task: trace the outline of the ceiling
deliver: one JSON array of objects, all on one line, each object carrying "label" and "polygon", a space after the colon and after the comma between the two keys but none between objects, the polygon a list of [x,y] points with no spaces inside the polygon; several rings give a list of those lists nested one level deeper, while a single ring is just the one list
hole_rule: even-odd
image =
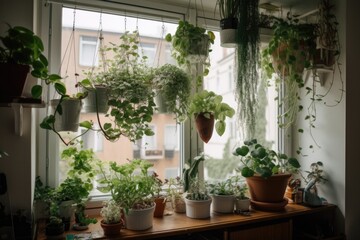
[{"label": "ceiling", "polygon": [[[301,15],[311,11],[312,10],[316,9],[319,0],[270,0],[272,1],[266,0],[260,0],[260,4],[270,3],[271,4],[283,8],[284,15],[285,13],[290,10],[295,14]],[[217,0],[148,0],[149,3],[150,1],[160,3],[183,7],[187,8],[190,4],[193,8],[197,7],[198,9],[203,7],[205,12],[214,12]]]}]

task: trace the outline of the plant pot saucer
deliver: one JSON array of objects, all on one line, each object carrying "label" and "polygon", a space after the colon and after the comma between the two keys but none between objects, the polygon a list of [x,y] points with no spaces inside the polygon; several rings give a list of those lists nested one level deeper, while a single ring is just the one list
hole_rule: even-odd
[{"label": "plant pot saucer", "polygon": [[82,231],[88,229],[88,225],[80,225],[76,223],[73,225],[73,229],[78,231]]},{"label": "plant pot saucer", "polygon": [[284,198],[283,201],[275,203],[263,202],[262,202],[251,200],[251,207],[254,209],[258,210],[275,212],[278,211],[283,211],[285,207],[288,203],[288,199]]}]

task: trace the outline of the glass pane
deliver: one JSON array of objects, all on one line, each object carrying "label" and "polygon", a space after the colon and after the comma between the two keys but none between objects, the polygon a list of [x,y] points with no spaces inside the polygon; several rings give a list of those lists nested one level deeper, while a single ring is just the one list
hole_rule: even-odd
[{"label": "glass pane", "polygon": [[[111,142],[94,132],[85,134],[82,138],[85,147],[93,148],[98,158],[104,161],[115,161],[120,164],[135,158],[147,159],[155,165],[151,170],[156,172],[161,179],[170,176],[178,176],[180,163],[180,155],[181,147],[179,135],[180,125],[176,129],[176,134],[172,131],[168,130],[168,126],[176,126],[176,122],[173,114],[163,113],[155,113],[151,122],[155,135],[150,137],[144,137],[134,143],[130,141],[125,137],[121,137],[117,142]],[[149,58],[147,63],[152,66],[157,67],[167,63],[169,53],[168,50],[169,43],[162,39],[167,33],[175,34],[177,25],[155,21],[102,13],[103,39],[103,45],[108,46],[112,43],[119,44],[121,35],[126,31],[131,31],[138,30],[140,35],[140,40],[141,52]],[[62,63],[61,76],[70,76],[65,79],[67,89],[69,94],[76,94],[78,89],[74,87],[77,83],[86,77],[83,72],[91,69],[92,63],[87,67],[80,64],[73,59],[86,58],[92,56],[89,49],[93,49],[94,45],[83,43],[83,50],[85,51],[82,56],[70,56],[66,49],[69,44],[73,21],[73,9],[63,8],[62,51],[62,57],[65,61]],[[80,41],[80,35],[86,36],[85,40],[98,39],[100,29],[98,29],[100,17],[100,13],[80,10],[76,10],[76,19],[75,40]],[[95,113],[81,113],[80,122],[86,120],[90,120],[97,124],[98,121]],[[76,133],[61,132],[63,138],[70,138],[76,135]],[[59,180],[64,179],[65,170],[61,170],[59,176]],[[105,115],[100,113],[100,125],[105,121]],[[167,150],[167,142],[177,146]],[[59,146],[60,152],[66,147],[61,142]],[[63,164],[61,160],[59,163],[61,169]],[[106,55],[106,58],[111,58],[111,55]],[[75,45],[80,46],[79,41]],[[100,193],[94,191],[95,195]],[[171,134],[171,141],[168,139]],[[80,76],[75,76],[76,72]]]},{"label": "glass pane", "polygon": [[[235,173],[234,169],[240,164],[239,160],[231,154],[237,146],[241,145],[245,139],[242,139],[237,120],[237,113],[233,118],[226,120],[226,132],[220,137],[215,130],[210,140],[206,145],[204,142],[204,152],[210,158],[204,163],[205,167],[204,171],[205,179],[211,181],[224,179]],[[234,93],[235,89],[234,67],[235,63],[235,48],[222,48],[220,45],[220,37],[218,32],[215,32],[216,38],[210,54],[211,66],[209,74],[204,80],[204,88],[215,92],[215,93],[223,96],[223,101],[227,103],[237,111],[237,106]],[[260,105],[256,121],[256,137],[258,141],[271,148],[274,148],[277,141],[277,106],[275,100],[276,92],[274,87],[268,87],[265,81],[261,81],[259,88],[259,93],[258,100]]]}]

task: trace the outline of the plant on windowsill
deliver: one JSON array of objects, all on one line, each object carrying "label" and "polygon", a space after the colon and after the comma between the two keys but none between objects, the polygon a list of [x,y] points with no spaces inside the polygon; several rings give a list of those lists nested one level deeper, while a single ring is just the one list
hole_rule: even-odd
[{"label": "plant on windowsill", "polygon": [[[54,84],[60,81],[61,77],[56,74],[50,74],[48,70],[48,60],[43,54],[44,48],[42,40],[30,30],[21,26],[10,27],[10,24],[6,35],[0,37],[2,45],[0,48],[0,68],[2,75],[4,86],[0,88],[0,95],[2,100],[10,101],[14,98],[21,97],[27,76],[30,70],[33,77],[42,79],[47,84]],[[42,93],[42,88],[39,84],[32,87],[31,92],[33,98],[40,98]]]},{"label": "plant on windowsill", "polygon": [[165,40],[171,43],[173,48],[172,51],[172,55],[176,60],[179,66],[185,66],[188,72],[191,72],[192,66],[195,63],[203,63],[203,73],[197,76],[197,85],[201,85],[202,81],[202,77],[207,75],[209,71],[210,63],[208,57],[211,50],[209,45],[214,44],[215,37],[214,33],[205,29],[201,27],[195,26],[187,21],[182,21],[180,20],[176,31],[174,35],[168,34],[166,35]]},{"label": "plant on windowsill", "polygon": [[126,228],[133,230],[144,230],[150,228],[153,224],[153,216],[155,207],[154,200],[154,196],[157,191],[157,186],[156,179],[153,174],[149,174],[149,169],[154,165],[146,160],[139,159],[135,159],[121,165],[114,162],[109,163],[108,170],[105,165],[101,166],[101,170],[103,177],[99,182],[104,187],[100,187],[99,190],[106,193],[110,192],[113,200],[124,210]]},{"label": "plant on windowsill", "polygon": [[220,22],[221,31],[220,29],[221,45],[223,47],[236,47],[237,45],[237,39],[238,21],[238,17],[240,2],[240,0],[217,0],[217,4],[219,5],[219,11],[221,19]]},{"label": "plant on windowsill", "polygon": [[214,212],[227,213],[233,213],[234,209],[234,203],[235,197],[234,193],[235,189],[235,184],[232,180],[232,178],[231,178],[226,179],[226,180],[215,183],[210,184],[208,185],[210,196],[211,194],[212,202],[212,208]]},{"label": "plant on windowsill", "polygon": [[250,204],[250,200],[248,196],[247,198],[248,191],[248,187],[246,183],[245,182],[241,182],[239,176],[232,177],[235,184],[235,191],[234,189],[235,197],[235,209],[237,213],[245,212],[249,211]]},{"label": "plant on windowsill", "polygon": [[223,99],[222,96],[218,95],[211,91],[204,90],[200,92],[195,94],[192,99],[189,108],[189,116],[194,116],[196,123],[197,129],[201,139],[206,143],[210,140],[213,132],[214,123],[216,120],[215,127],[216,131],[220,137],[225,131],[226,127],[226,123],[225,121],[226,117],[231,118],[235,113],[234,109],[227,104],[222,102]]},{"label": "plant on windowsill", "polygon": [[186,211],[186,216],[190,218],[197,218],[201,219],[210,217],[210,207],[212,200],[207,191],[206,182],[198,178],[198,172],[199,164],[205,160],[205,156],[202,152],[201,154],[197,156],[192,160],[190,159],[187,161],[183,170],[183,176],[185,197]]},{"label": "plant on windowsill", "polygon": [[101,222],[101,226],[103,229],[105,237],[106,236],[112,236],[119,235],[121,229],[124,225],[123,219],[122,216],[122,212],[121,208],[118,203],[116,203],[113,199],[109,199],[111,200],[105,201],[103,206],[100,212],[101,217],[103,218]]},{"label": "plant on windowsill", "polygon": [[154,199],[155,204],[154,217],[163,217],[165,208],[166,207],[167,197],[163,192],[163,188],[164,184],[162,180],[159,177],[158,179],[158,175],[155,171],[153,174],[153,176],[155,179],[156,185]]},{"label": "plant on windowsill", "polygon": [[184,186],[183,181],[180,177],[176,177],[176,178],[165,179],[165,183],[168,186],[166,190],[167,194],[167,197],[171,199],[173,208],[175,212],[179,213],[183,213],[186,212],[185,203],[184,196],[183,198],[184,190]]},{"label": "plant on windowsill", "polygon": [[105,63],[107,67],[106,71],[102,71],[95,73],[93,77],[97,83],[110,89],[108,103],[110,107],[110,111],[105,115],[110,120],[102,124],[98,115],[99,126],[106,139],[112,141],[118,140],[122,136],[126,136],[131,142],[140,139],[144,134],[149,136],[154,134],[149,127],[155,108],[153,86],[152,81],[153,77],[153,71],[146,64],[146,56],[140,57],[139,50],[139,33],[135,31],[131,33],[125,32],[120,38],[120,44],[111,43],[111,47],[106,47],[104,50],[110,52],[115,56],[111,59],[107,59]]},{"label": "plant on windowsill", "polygon": [[236,148],[233,154],[239,157],[243,166],[237,171],[240,171],[242,176],[245,177],[250,191],[252,202],[252,206],[257,209],[277,211],[281,210],[286,206],[287,201],[284,197],[284,195],[288,181],[291,176],[291,173],[297,172],[300,167],[300,165],[297,159],[282,153],[276,153],[274,150],[268,149],[259,144],[256,139],[245,141],[243,146]]},{"label": "plant on windowsill", "polygon": [[175,118],[177,122],[183,122],[187,117],[187,112],[190,100],[191,84],[190,78],[187,73],[180,68],[174,65],[166,64],[155,70],[154,79],[153,81],[157,92],[155,99],[157,106],[159,112],[167,112],[175,114]]},{"label": "plant on windowsill", "polygon": [[63,234],[66,229],[65,224],[64,224],[62,219],[59,215],[59,207],[56,201],[55,202],[53,198],[49,203],[49,211],[50,215],[46,225],[45,232],[47,236],[55,236]]}]

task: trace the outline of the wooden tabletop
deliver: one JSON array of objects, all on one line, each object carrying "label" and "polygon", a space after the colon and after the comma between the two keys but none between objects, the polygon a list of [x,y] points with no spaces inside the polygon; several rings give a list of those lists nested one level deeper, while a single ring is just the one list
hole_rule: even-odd
[{"label": "wooden tabletop", "polygon": [[[297,204],[288,204],[283,212],[267,212],[252,210],[250,216],[246,216],[238,214],[222,214],[212,213],[211,217],[207,219],[193,219],[189,218],[184,214],[175,213],[161,218],[154,218],[153,227],[147,230],[141,231],[135,231],[124,229],[121,230],[120,235],[116,238],[121,239],[145,239],[179,235],[211,230],[221,229],[263,222],[289,218],[296,216],[328,211],[334,210],[337,206],[333,205],[329,205],[313,208]],[[103,236],[103,231],[100,225],[101,216],[97,216],[98,222],[97,224],[90,224],[88,229],[84,231],[66,231],[63,235],[55,239],[66,239],[66,235],[74,235],[81,234],[90,236],[91,234],[92,239],[110,239]],[[37,240],[47,239],[45,233],[45,222],[41,220],[38,224]]]}]

